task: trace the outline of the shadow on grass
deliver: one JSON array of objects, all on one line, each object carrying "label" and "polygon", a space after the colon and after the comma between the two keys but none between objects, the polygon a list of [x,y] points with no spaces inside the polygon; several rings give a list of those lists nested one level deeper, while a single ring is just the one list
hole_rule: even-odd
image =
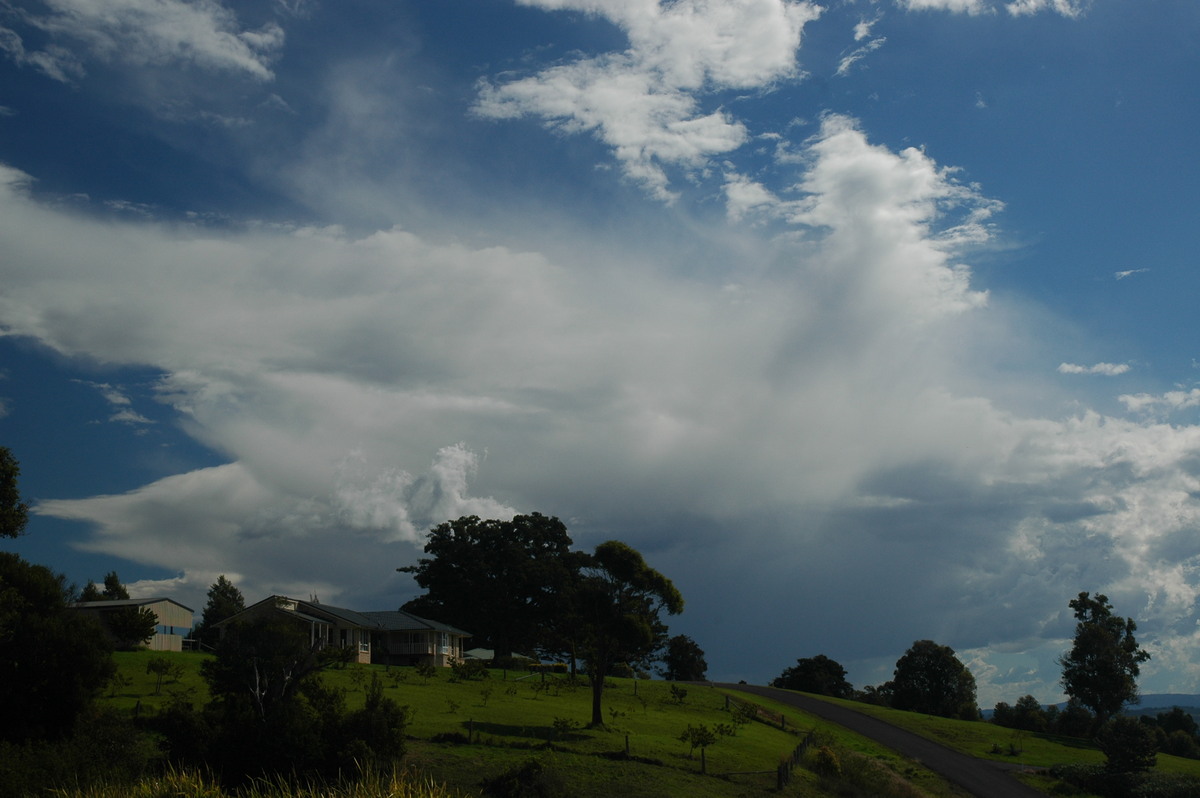
[{"label": "shadow on grass", "polygon": [[515,738],[546,743],[554,743],[585,740],[590,739],[590,735],[586,734],[584,730],[575,730],[564,733],[557,730],[552,726],[542,725],[519,725],[472,721],[461,722],[461,727],[469,733],[473,730],[475,736],[486,735],[496,737]]}]

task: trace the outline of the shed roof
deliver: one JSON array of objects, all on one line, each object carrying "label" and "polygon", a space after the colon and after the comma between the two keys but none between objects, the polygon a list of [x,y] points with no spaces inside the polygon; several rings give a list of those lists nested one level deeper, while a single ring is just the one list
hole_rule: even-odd
[{"label": "shed roof", "polygon": [[193,609],[167,597],[153,597],[149,598],[73,602],[71,606],[80,609],[104,609],[137,606],[143,606],[163,602],[169,602],[189,612],[194,612]]}]

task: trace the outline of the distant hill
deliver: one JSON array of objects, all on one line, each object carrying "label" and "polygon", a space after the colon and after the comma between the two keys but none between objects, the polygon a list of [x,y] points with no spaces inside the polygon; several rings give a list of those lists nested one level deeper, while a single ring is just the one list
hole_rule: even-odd
[{"label": "distant hill", "polygon": [[1175,706],[1192,709],[1200,713],[1200,694],[1149,694],[1142,696],[1140,702],[1133,706],[1133,710],[1160,709],[1169,709]]},{"label": "distant hill", "polygon": [[[1200,694],[1147,694],[1142,696],[1139,703],[1125,708],[1128,715],[1156,715],[1161,712],[1165,712],[1176,706],[1181,707],[1190,714],[1200,720]],[[981,714],[985,720],[990,720],[994,714],[993,709],[984,709]],[[1055,705],[1060,710],[1066,706],[1066,702],[1061,702]]]}]

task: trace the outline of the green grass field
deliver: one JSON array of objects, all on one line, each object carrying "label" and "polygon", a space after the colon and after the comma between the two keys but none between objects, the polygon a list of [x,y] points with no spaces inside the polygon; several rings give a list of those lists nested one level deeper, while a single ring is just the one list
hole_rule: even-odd
[{"label": "green grass field", "polygon": [[[812,730],[821,742],[883,762],[897,780],[911,783],[916,791],[896,794],[951,796],[956,793],[936,775],[864,739],[789,709],[784,730],[776,717],[765,710],[757,721],[742,725],[733,736],[721,736],[703,752],[707,774],[701,774],[701,754],[678,739],[688,725],[735,726],[725,694],[708,686],[680,685],[688,692],[681,702],[672,694],[670,682],[610,678],[604,701],[606,728],[586,729],[591,711],[591,690],[584,681],[574,685],[566,678],[494,670],[486,680],[453,682],[447,669],[426,681],[411,668],[352,665],[323,672],[325,683],[345,690],[348,708],[360,707],[371,675],[380,678],[389,696],[410,708],[408,764],[419,772],[464,793],[477,791],[481,782],[534,761],[569,779],[569,795],[606,796],[619,792],[631,798],[686,794],[697,798],[764,795],[820,796],[832,793],[817,775],[801,767],[794,771],[792,783],[782,792],[776,792],[776,768]],[[201,705],[209,697],[198,667],[207,655],[191,653],[164,654],[142,651],[116,654],[123,682],[104,693],[103,701],[125,712],[152,713],[179,697]],[[181,665],[178,674],[156,687],[156,677],[146,672],[147,662],[165,655]]]},{"label": "green grass field", "polygon": [[[561,782],[566,794],[587,798],[620,794],[628,798],[686,795],[693,798],[775,795],[792,796],[860,795],[955,796],[961,793],[924,767],[840,727],[755,696],[757,720],[740,726],[732,737],[722,735],[703,752],[707,774],[701,774],[701,756],[678,738],[688,725],[735,726],[729,698],[719,689],[688,684],[681,702],[668,682],[611,678],[604,700],[606,728],[590,730],[591,693],[585,681],[573,685],[567,678],[494,670],[486,680],[453,681],[449,669],[425,680],[411,668],[351,665],[323,672],[325,683],[345,691],[348,708],[361,707],[370,678],[379,677],[389,696],[411,709],[407,764],[418,773],[465,795],[478,792],[481,782],[534,762]],[[969,754],[1039,768],[1062,763],[1102,763],[1102,753],[1083,741],[1019,732],[981,722],[956,721],[850,702],[851,706]],[[162,654],[142,651],[116,654],[122,679],[104,694],[103,702],[130,713],[153,713],[171,700],[184,699],[200,705],[209,698],[198,668],[206,655],[192,653]],[[805,767],[795,770],[792,784],[777,792],[775,768],[812,731],[817,742],[836,751],[846,773],[842,780],[822,777]],[[1159,771],[1200,776],[1200,762],[1159,755]],[[181,666],[159,686],[145,664],[164,655]],[[850,789],[842,781],[851,778],[873,778],[872,786]],[[1048,792],[1052,785],[1048,776],[1029,776],[1028,782]],[[731,693],[734,703],[745,696]]]}]

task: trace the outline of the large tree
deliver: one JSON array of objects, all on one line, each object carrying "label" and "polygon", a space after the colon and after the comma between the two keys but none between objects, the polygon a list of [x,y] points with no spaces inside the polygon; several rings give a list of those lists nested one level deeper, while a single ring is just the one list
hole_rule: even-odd
[{"label": "large tree", "polygon": [[958,658],[952,648],[927,640],[919,640],[898,660],[890,687],[892,707],[944,717],[974,720],[978,718],[978,708],[976,704],[976,683],[974,677]]},{"label": "large tree", "polygon": [[846,671],[839,663],[822,654],[813,657],[798,659],[796,665],[788,668],[771,683],[775,687],[848,699],[853,693],[852,685],[846,680]]},{"label": "large tree", "polygon": [[1136,703],[1139,699],[1136,681],[1140,671],[1139,664],[1150,659],[1150,654],[1139,647],[1134,634],[1137,624],[1130,618],[1122,618],[1113,614],[1113,608],[1105,594],[1097,594],[1093,597],[1087,592],[1082,592],[1068,603],[1077,620],[1073,647],[1058,661],[1063,668],[1061,682],[1067,695],[1093,711],[1100,726],[1128,703]]},{"label": "large tree", "polygon": [[693,639],[685,635],[677,635],[669,639],[663,659],[663,666],[660,670],[661,675],[668,680],[677,681],[700,681],[705,679],[707,668],[705,653]]},{"label": "large tree", "polygon": [[18,485],[20,470],[19,464],[7,447],[0,446],[0,538],[9,537],[14,538],[23,534],[28,518],[28,504],[21,500]]},{"label": "large tree", "polygon": [[192,637],[200,640],[209,645],[214,645],[217,637],[215,626],[245,609],[244,597],[239,589],[223,574],[208,589],[206,606],[203,610],[200,624],[192,631]]},{"label": "large tree", "polygon": [[406,611],[461,628],[472,635],[476,644],[492,647],[499,658],[533,650],[545,642],[556,608],[557,595],[566,587],[571,575],[571,540],[563,523],[555,518],[537,514],[515,516],[511,521],[483,520],[473,515],[440,524],[430,531],[424,550],[430,556],[398,571],[412,573],[417,584],[428,592],[403,605]]},{"label": "large tree", "polygon": [[641,664],[660,647],[666,635],[666,628],[659,617],[663,611],[673,615],[682,612],[684,603],[681,595],[670,580],[649,566],[639,552],[619,541],[609,541],[598,546],[572,588],[569,600],[578,616],[578,649],[586,663],[593,694],[591,726],[603,726],[602,697],[606,678],[614,664]]},{"label": "large tree", "polygon": [[66,734],[114,672],[109,639],[96,619],[67,608],[68,589],[65,578],[40,565],[32,565],[13,553],[0,552],[0,707],[4,707],[5,721],[0,727],[0,739],[19,740],[56,737]]}]

